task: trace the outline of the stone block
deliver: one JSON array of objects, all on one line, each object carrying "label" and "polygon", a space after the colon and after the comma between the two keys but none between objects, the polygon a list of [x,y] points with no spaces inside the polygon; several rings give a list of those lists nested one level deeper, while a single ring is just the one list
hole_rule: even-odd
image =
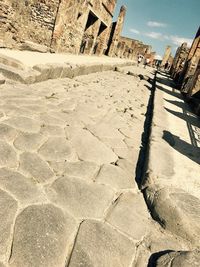
[{"label": "stone block", "polygon": [[18,60],[11,57],[9,57],[3,54],[0,54],[0,64],[1,64],[15,68],[19,70],[24,70],[25,68],[25,67],[22,62],[21,62]]},{"label": "stone block", "polygon": [[16,200],[15,200],[7,193],[1,190],[0,191],[0,216],[1,220],[0,227],[0,235],[1,239],[0,246],[0,257],[5,257],[5,256],[9,257],[10,249],[12,238],[12,228],[17,210],[18,206]]},{"label": "stone block", "polygon": [[131,262],[133,261],[135,254],[135,244],[126,237],[112,228],[112,227],[102,222],[93,221],[87,220],[82,223],[80,228],[68,267],[73,267],[81,266],[88,267],[101,267],[105,266],[109,267],[113,266],[118,267],[127,266],[131,266]]},{"label": "stone block", "polygon": [[200,252],[199,250],[196,250],[192,251],[187,251],[171,252],[164,255],[159,258],[158,259],[155,264],[155,267],[166,267],[170,266],[175,267],[190,267],[188,266],[195,267],[199,267],[200,265]]},{"label": "stone block", "polygon": [[16,220],[12,250],[12,254],[9,261],[10,267],[20,267],[24,266],[29,267],[50,267],[54,266],[59,267],[63,267],[65,264],[66,257],[70,250],[72,245],[70,241],[76,230],[76,223],[74,219],[67,214],[65,214],[58,208],[50,204],[35,205],[25,208],[18,216]]},{"label": "stone block", "polygon": [[151,211],[153,217],[165,228],[173,233],[182,237],[188,240],[194,244],[199,245],[200,243],[199,237],[200,233],[200,199],[191,195],[183,190],[176,188],[171,187],[167,187],[159,189],[155,184],[154,186],[148,187],[145,191],[145,197],[148,205]]},{"label": "stone block", "polygon": [[108,208],[114,197],[114,191],[109,188],[105,186],[92,183],[87,183],[82,179],[78,179],[66,176],[59,178],[53,183],[50,189],[48,194],[51,200],[57,204],[60,205],[76,217],[79,218],[99,218],[97,219],[103,218],[105,210]]},{"label": "stone block", "polygon": [[18,163],[18,160],[17,155],[14,149],[11,145],[4,141],[0,140],[0,167],[16,167]]}]

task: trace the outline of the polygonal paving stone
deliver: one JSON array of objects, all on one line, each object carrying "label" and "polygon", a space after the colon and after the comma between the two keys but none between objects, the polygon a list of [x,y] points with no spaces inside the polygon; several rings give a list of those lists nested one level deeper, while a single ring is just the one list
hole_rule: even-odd
[{"label": "polygonal paving stone", "polygon": [[15,117],[8,119],[4,121],[3,122],[23,132],[26,132],[35,133],[39,132],[40,128],[40,122],[37,121],[30,118],[19,116],[20,117]]},{"label": "polygonal paving stone", "polygon": [[34,181],[33,180],[26,177],[19,173],[6,168],[1,168],[0,171],[0,186],[10,192],[18,199],[22,201],[28,201],[39,200],[39,195],[41,194]]},{"label": "polygonal paving stone", "polygon": [[69,267],[75,267],[79,266],[90,267],[126,267],[130,266],[133,259],[135,255],[135,244],[126,237],[120,233],[115,230],[107,224],[101,222],[93,221],[88,220],[83,222],[80,227],[76,241],[71,258],[69,265]]},{"label": "polygonal paving stone", "polygon": [[75,231],[76,223],[69,215],[65,214],[58,208],[50,204],[42,205],[29,206],[18,215],[15,226],[14,237],[11,257],[9,262],[11,267],[54,267],[52,266],[63,267],[65,264],[66,257],[72,245],[70,241]]},{"label": "polygonal paving stone", "polygon": [[9,255],[11,247],[11,242],[12,238],[11,233],[11,229],[14,222],[15,217],[17,210],[17,205],[18,207],[16,200],[13,199],[9,194],[5,192],[0,189],[0,256],[4,257]]},{"label": "polygonal paving stone", "polygon": [[87,126],[87,130],[88,128],[93,134],[101,139],[104,138],[118,138],[122,140],[124,139],[124,136],[115,128],[110,126],[109,124],[101,123],[102,124],[91,125]]},{"label": "polygonal paving stone", "polygon": [[112,201],[114,196],[114,192],[110,189],[105,186],[92,183],[86,183],[80,179],[65,176],[58,179],[53,183],[48,193],[51,200],[65,208],[71,212],[75,217],[84,218],[103,218],[104,212],[108,207]]},{"label": "polygonal paving stone", "polygon": [[44,142],[45,138],[44,136],[38,133],[24,133],[20,135],[19,135],[14,142],[14,146],[18,149],[24,151],[30,151],[35,150]]},{"label": "polygonal paving stone", "polygon": [[17,134],[17,130],[8,125],[1,123],[0,126],[0,140],[4,140],[2,139],[6,140],[11,141],[15,138]]},{"label": "polygonal paving stone", "polygon": [[46,160],[51,161],[58,161],[56,162],[63,161],[68,160],[68,161],[77,159],[76,158],[76,155],[70,143],[65,139],[67,138],[59,137],[50,137],[46,143],[45,142],[39,150],[39,154],[41,154]]},{"label": "polygonal paving stone", "polygon": [[4,264],[0,262],[0,267],[6,267]]},{"label": "polygonal paving stone", "polygon": [[106,163],[113,163],[117,161],[118,157],[114,154],[112,150],[106,146],[95,137],[89,132],[85,130],[79,130],[71,139],[72,143],[75,148],[78,155],[81,160],[93,162],[100,165]]},{"label": "polygonal paving stone", "polygon": [[134,178],[129,175],[129,174],[119,167],[111,164],[105,164],[107,165],[103,165],[96,179],[97,182],[102,184],[106,184],[112,186],[113,188],[120,189],[132,188],[136,186],[135,185]]},{"label": "polygonal paving stone", "polygon": [[190,267],[188,266],[195,267],[199,267],[200,265],[200,252],[199,250],[195,250],[193,251],[184,251],[174,252],[168,253],[164,255],[159,258],[158,259],[155,264],[155,267],[169,267],[167,266],[174,267]]},{"label": "polygonal paving stone", "polygon": [[101,167],[96,164],[91,162],[81,161],[77,161],[79,162],[50,162],[50,164],[53,169],[56,173],[60,175],[63,174],[74,177],[82,179],[91,180],[95,177],[100,168]]},{"label": "polygonal paving stone", "polygon": [[47,125],[61,125],[61,126],[65,125],[65,122],[62,120],[49,115],[50,114],[48,114],[45,113],[40,115],[36,118],[39,120],[44,124]]},{"label": "polygonal paving stone", "polygon": [[26,152],[21,155],[20,156],[20,170],[21,170],[29,175],[39,182],[44,182],[53,177],[54,175],[53,171],[50,168],[46,161],[43,160],[35,153]]},{"label": "polygonal paving stone", "polygon": [[167,187],[160,189],[156,189],[156,185],[152,187],[148,187],[145,192],[146,199],[150,209],[153,217],[159,222],[167,229],[173,233],[182,237],[188,240],[194,244],[199,245],[200,243],[199,237],[200,233],[200,199],[194,196],[179,188]]},{"label": "polygonal paving stone", "polygon": [[136,240],[142,240],[142,239],[150,230],[152,225],[151,224],[151,220],[142,194],[134,194],[130,192],[126,193],[124,193],[114,207],[110,212],[106,220],[112,225],[119,229]]},{"label": "polygonal paving stone", "polygon": [[41,128],[41,132],[43,135],[52,136],[65,136],[65,132],[64,129],[59,126],[55,125],[43,125]]},{"label": "polygonal paving stone", "polygon": [[5,141],[1,141],[0,139],[0,167],[16,167],[18,163],[17,155],[15,151],[12,146],[11,146],[7,143]]}]

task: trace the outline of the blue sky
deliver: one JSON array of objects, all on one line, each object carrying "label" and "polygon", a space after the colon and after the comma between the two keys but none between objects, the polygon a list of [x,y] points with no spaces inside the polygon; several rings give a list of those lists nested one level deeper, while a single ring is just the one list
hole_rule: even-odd
[{"label": "blue sky", "polygon": [[190,45],[200,25],[200,0],[118,0],[114,18],[116,20],[121,5],[125,5],[127,8],[127,12],[122,35],[135,39],[140,40],[147,44],[152,45],[153,49],[158,55],[162,56],[167,45],[172,45],[172,53],[174,54],[178,46],[185,41]]}]

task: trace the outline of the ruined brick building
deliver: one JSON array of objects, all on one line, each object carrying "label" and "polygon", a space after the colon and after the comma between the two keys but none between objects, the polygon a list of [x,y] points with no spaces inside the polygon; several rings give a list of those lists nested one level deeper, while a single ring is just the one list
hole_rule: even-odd
[{"label": "ruined brick building", "polygon": [[105,54],[111,56],[124,57],[132,59],[139,53],[144,54],[150,52],[150,47],[143,44],[139,41],[124,37],[121,37],[122,30],[126,12],[126,8],[122,5],[117,22],[112,23],[114,10],[115,10],[117,0],[40,0],[0,0],[0,13],[1,17],[0,22],[0,40],[4,47],[14,48],[18,48],[21,43],[25,41],[31,41],[38,44],[44,45],[48,48],[56,52],[66,52],[78,54],[79,53],[92,55],[93,54],[100,55]]}]

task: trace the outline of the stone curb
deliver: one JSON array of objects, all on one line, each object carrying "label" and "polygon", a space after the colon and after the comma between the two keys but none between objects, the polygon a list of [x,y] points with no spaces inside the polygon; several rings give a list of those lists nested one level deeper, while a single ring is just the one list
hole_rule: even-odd
[{"label": "stone curb", "polygon": [[102,64],[94,63],[75,65],[67,63],[61,63],[41,64],[33,66],[33,68],[27,68],[23,70],[14,66],[9,62],[0,63],[0,71],[6,78],[20,82],[20,83],[29,84],[45,81],[49,79],[66,78],[72,78],[77,76],[86,75],[92,73],[100,72],[105,71],[114,70],[117,66],[122,67],[126,66],[130,66],[135,63],[131,61],[128,61],[124,63],[119,63],[115,64],[111,63]]},{"label": "stone curb", "polygon": [[155,89],[153,115],[151,126],[151,132],[149,140],[149,147],[146,171],[145,177],[141,183],[141,188],[143,191],[146,202],[153,218],[160,223],[161,226],[167,229],[174,234],[189,241],[195,246],[200,246],[200,242],[199,238],[200,232],[200,200],[187,192],[171,185],[171,180],[174,174],[174,165],[173,158],[171,154],[171,148],[168,143],[163,140],[163,132],[166,128],[167,120],[163,107],[163,96],[161,91]]}]

